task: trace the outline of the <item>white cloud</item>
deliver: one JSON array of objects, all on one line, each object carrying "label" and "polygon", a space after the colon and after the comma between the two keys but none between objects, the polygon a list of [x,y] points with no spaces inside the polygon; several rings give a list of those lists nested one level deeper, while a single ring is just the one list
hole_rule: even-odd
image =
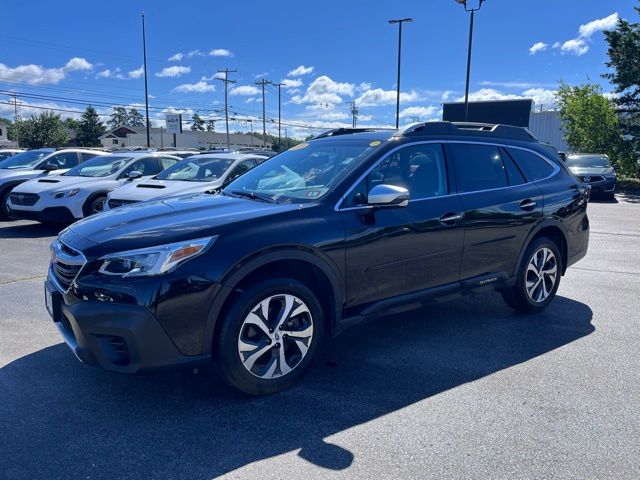
[{"label": "white cloud", "polygon": [[188,66],[173,66],[171,67],[167,67],[163,68],[160,72],[154,73],[158,77],[167,77],[176,78],[191,72],[191,68]]},{"label": "white cloud", "polygon": [[[475,92],[471,92],[469,96],[469,101],[490,101],[503,100],[526,99],[533,99],[536,106],[548,108],[555,106],[555,90],[540,88],[532,88],[524,90],[520,94],[510,93],[505,93],[495,89],[488,88],[484,88]],[[464,97],[459,97],[455,101],[460,102],[464,101]]]},{"label": "white cloud", "polygon": [[548,44],[543,42],[538,42],[534,44],[529,48],[530,55],[534,55],[538,52],[546,50],[548,46]]},{"label": "white cloud", "polygon": [[402,110],[399,114],[399,118],[414,117],[427,117],[431,116],[438,111],[438,108],[434,106],[429,106],[425,107],[419,106],[415,106],[413,107],[409,107]]},{"label": "white cloud", "polygon": [[251,97],[247,99],[243,102],[246,103],[251,103],[255,101],[256,101],[256,97]]},{"label": "white cloud", "polygon": [[225,57],[232,57],[233,53],[230,51],[226,49],[222,49],[218,48],[220,49],[213,49],[209,52],[208,56]]},{"label": "white cloud", "polygon": [[20,65],[16,67],[10,67],[4,64],[0,63],[0,79],[6,82],[11,82],[26,83],[31,85],[48,84],[56,84],[63,80],[69,72],[92,70],[93,65],[83,58],[74,57],[67,62],[63,67],[55,68],[46,68],[40,65],[29,64],[27,65]]},{"label": "white cloud", "polygon": [[584,40],[580,39],[572,39],[565,42],[559,47],[563,54],[565,53],[573,54],[579,56],[584,55],[589,49],[589,47]]},{"label": "white cloud", "polygon": [[[469,96],[469,101],[488,101],[501,100],[516,99],[523,98],[519,95],[515,94],[506,94],[494,89],[490,88],[484,88],[475,92],[471,92]],[[464,101],[464,96],[455,100],[456,102],[460,102]]]},{"label": "white cloud", "polygon": [[124,77],[121,72],[121,70],[119,67],[113,70],[107,69],[101,71],[96,74],[96,78],[115,78],[124,79]]},{"label": "white cloud", "polygon": [[299,87],[301,87],[303,84],[302,80],[298,79],[284,79],[279,83],[282,83],[284,88],[287,89],[291,89]]},{"label": "white cloud", "polygon": [[330,113],[326,113],[318,115],[317,118],[319,118],[325,120],[343,120],[352,117],[348,114],[343,112],[328,112]]},{"label": "white cloud", "polygon": [[538,88],[550,87],[555,85],[555,83],[526,82],[510,81],[481,81],[478,85],[485,86],[500,87],[521,89]]},{"label": "white cloud", "polygon": [[257,87],[249,85],[244,85],[242,86],[235,87],[230,90],[230,94],[233,95],[247,96],[256,95],[260,93],[260,91]]},{"label": "white cloud", "polygon": [[186,83],[188,84],[181,84],[173,89],[178,92],[189,93],[193,92],[198,93],[212,92],[216,90],[215,86],[207,83],[206,81],[201,81],[192,84]]},{"label": "white cloud", "polygon": [[372,84],[367,82],[362,82],[358,85],[357,90],[360,92],[371,90],[372,86]]},{"label": "white cloud", "polygon": [[442,92],[441,97],[441,101],[444,102],[449,100],[453,94],[454,92],[449,90],[445,90],[447,91]]},{"label": "white cloud", "polygon": [[[360,95],[360,97],[356,99],[356,104],[360,106],[375,106],[395,104],[396,103],[397,93],[395,90],[384,90],[380,88],[370,90],[366,91]],[[414,91],[409,92],[400,92],[400,102],[410,102],[419,100],[420,98],[419,94]]]},{"label": "white cloud", "polygon": [[533,98],[535,105],[539,107],[542,106],[545,108],[550,108],[555,106],[556,100],[556,92],[555,90],[539,88],[532,88],[522,92],[522,95],[527,98]]},{"label": "white cloud", "polygon": [[332,105],[340,103],[343,101],[341,96],[353,96],[355,88],[353,84],[347,83],[336,82],[326,75],[322,75],[314,80],[308,87],[304,96],[296,96],[292,98],[295,103],[326,104]]},{"label": "white cloud", "polygon": [[168,61],[180,61],[183,59],[184,55],[184,54],[179,52],[175,54],[168,58]]},{"label": "white cloud", "polygon": [[195,56],[204,56],[204,53],[198,49],[196,49],[191,51],[190,51],[185,55],[189,58],[191,58]]},{"label": "white cloud", "polygon": [[620,17],[618,13],[616,12],[605,18],[597,19],[580,26],[579,29],[579,33],[581,37],[586,38],[591,37],[595,33],[599,31],[607,31],[614,30]]},{"label": "white cloud", "polygon": [[129,78],[136,79],[142,78],[144,75],[144,66],[140,66],[139,68],[128,72],[128,74]]},{"label": "white cloud", "polygon": [[301,65],[296,68],[288,72],[287,76],[293,76],[291,77],[301,76],[309,74],[313,72],[314,68],[313,66],[306,67],[303,65]]}]

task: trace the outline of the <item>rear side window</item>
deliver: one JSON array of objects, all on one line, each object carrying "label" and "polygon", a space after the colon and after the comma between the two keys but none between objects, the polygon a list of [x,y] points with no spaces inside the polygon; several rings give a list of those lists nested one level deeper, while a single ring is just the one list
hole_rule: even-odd
[{"label": "rear side window", "polygon": [[81,155],[82,161],[85,161],[89,159],[93,158],[97,156],[97,154],[89,152],[81,152]]},{"label": "rear side window", "polygon": [[507,171],[502,158],[500,147],[488,145],[466,144],[456,144],[454,143],[450,145],[453,155],[460,192],[469,192],[508,187],[508,178]]},{"label": "rear side window", "polygon": [[511,156],[520,169],[524,174],[527,180],[530,182],[546,178],[552,174],[554,169],[548,162],[541,157],[531,152],[524,150],[513,148],[509,148],[508,151]]},{"label": "rear side window", "polygon": [[76,152],[65,152],[63,153],[57,154],[48,158],[46,163],[57,167],[61,169],[68,169],[73,167],[78,164],[78,157]]},{"label": "rear side window", "polygon": [[168,157],[159,157],[161,171],[175,164],[177,161],[176,159]]}]

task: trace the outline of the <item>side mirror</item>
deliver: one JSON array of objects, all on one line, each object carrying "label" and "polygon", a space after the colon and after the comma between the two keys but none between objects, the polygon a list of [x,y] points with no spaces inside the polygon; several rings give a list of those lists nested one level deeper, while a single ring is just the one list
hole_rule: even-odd
[{"label": "side mirror", "polygon": [[409,191],[404,188],[392,185],[381,184],[373,187],[368,193],[367,204],[373,206],[382,206],[405,207],[409,204]]},{"label": "side mirror", "polygon": [[558,155],[563,162],[566,162],[567,160],[567,156],[566,152],[558,152]]},{"label": "side mirror", "polygon": [[138,171],[131,171],[128,176],[128,180],[134,180],[142,178],[142,172]]},{"label": "side mirror", "polygon": [[60,168],[56,165],[52,164],[47,164],[42,167],[42,168],[44,171],[48,173],[52,171],[58,170]]}]

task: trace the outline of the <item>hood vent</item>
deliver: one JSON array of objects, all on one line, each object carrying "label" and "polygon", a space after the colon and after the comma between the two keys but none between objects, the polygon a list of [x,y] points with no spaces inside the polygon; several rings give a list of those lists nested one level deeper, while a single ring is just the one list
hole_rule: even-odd
[{"label": "hood vent", "polygon": [[41,179],[37,181],[40,183],[57,183],[61,182],[59,180],[47,179]]},{"label": "hood vent", "polygon": [[146,188],[159,189],[163,189],[166,187],[163,185],[145,184],[140,184],[136,186],[138,187],[136,188]]}]

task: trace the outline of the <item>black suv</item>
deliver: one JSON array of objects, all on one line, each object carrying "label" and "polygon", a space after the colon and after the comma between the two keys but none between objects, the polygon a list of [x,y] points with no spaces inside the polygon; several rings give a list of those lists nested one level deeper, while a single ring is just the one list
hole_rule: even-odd
[{"label": "black suv", "polygon": [[457,124],[438,122],[414,125],[400,132],[347,129],[333,130],[271,158],[231,183],[220,194],[183,196],[121,208],[77,222],[62,232],[52,245],[52,260],[45,286],[47,307],[66,341],[80,360],[112,371],[130,373],[167,366],[190,365],[214,360],[226,381],[246,393],[265,394],[283,389],[299,378],[318,352],[323,338],[364,319],[419,306],[433,298],[489,289],[499,290],[509,306],[524,312],[539,312],[552,302],[566,268],[586,255],[589,233],[587,210],[588,192],[550,148],[539,143],[524,129],[500,125]]}]

